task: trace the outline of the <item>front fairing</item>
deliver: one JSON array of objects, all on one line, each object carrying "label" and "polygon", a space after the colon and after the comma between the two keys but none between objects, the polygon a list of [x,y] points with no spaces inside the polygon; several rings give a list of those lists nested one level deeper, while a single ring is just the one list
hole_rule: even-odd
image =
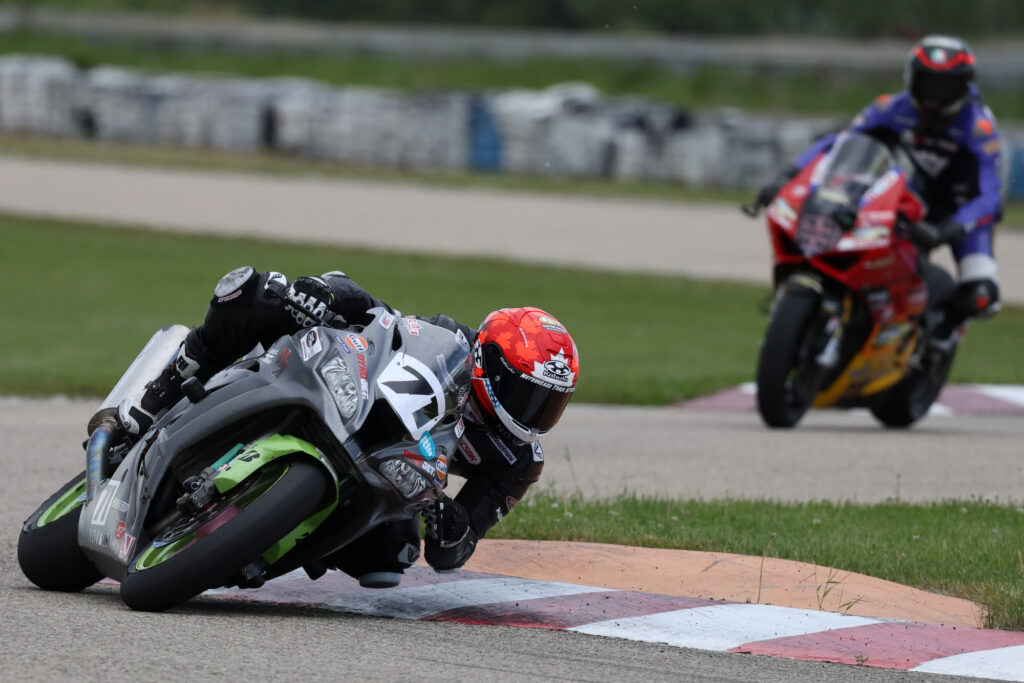
[{"label": "front fairing", "polygon": [[[168,477],[181,477],[182,464],[204,456],[208,462],[237,446],[271,435],[297,414],[317,416],[315,421],[324,425],[317,445],[341,473],[387,493],[371,515],[394,516],[437,496],[447,482],[447,459],[454,453],[463,429],[460,415],[469,387],[470,362],[468,345],[449,331],[424,322],[398,319],[383,309],[374,309],[375,319],[366,328],[349,330],[315,327],[280,339],[262,356],[246,359],[215,375],[205,386],[209,394],[195,405],[184,399],[171,409],[129,453],[81,513],[78,542],[105,575],[118,578],[147,535],[145,526],[157,523],[150,513],[156,499],[160,510],[174,503],[167,500]],[[404,430],[397,430],[369,452],[360,438],[364,423],[382,401],[391,406]],[[426,484],[412,496],[403,495],[380,470],[385,461],[398,459],[407,464]],[[325,376],[325,367],[343,368],[355,382],[355,408],[345,414]]]}]

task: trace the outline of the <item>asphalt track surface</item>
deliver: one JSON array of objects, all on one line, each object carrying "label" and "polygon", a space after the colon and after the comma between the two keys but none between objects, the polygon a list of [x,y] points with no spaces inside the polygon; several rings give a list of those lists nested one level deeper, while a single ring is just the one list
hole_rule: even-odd
[{"label": "asphalt track surface", "polygon": [[0,605],[0,680],[48,681],[62,679],[117,681],[164,680],[177,676],[191,680],[339,680],[510,681],[564,680],[571,681],[816,681],[820,680],[893,681],[978,680],[692,649],[570,632],[394,619],[275,604],[249,604],[202,597],[165,614],[134,613],[122,605],[114,587],[100,585],[76,595],[45,593],[29,585],[16,564],[15,549],[21,522],[59,485],[82,470],[81,436],[94,404],[90,401],[0,399],[0,432],[4,437],[0,465]]},{"label": "asphalt track surface", "polygon": [[[554,680],[839,680],[937,680],[941,677],[690,650],[571,634],[344,616],[290,608],[197,602],[167,615],[130,614],[107,587],[77,596],[46,595],[29,587],[17,567],[13,553],[19,523],[58,485],[81,469],[81,427],[93,407],[89,402],[3,400],[4,433],[0,570],[4,620],[0,621],[0,679],[45,680],[71,676],[89,679],[153,679],[185,674],[197,679],[281,676],[445,680]],[[332,243],[511,257],[553,263],[766,282],[768,260],[763,230],[728,207],[545,197],[302,179],[275,179],[0,159],[0,211]],[[545,486],[599,495],[630,491],[685,495],[873,501],[893,497],[918,500],[979,496],[1021,500],[1023,474],[1012,449],[1024,430],[1019,420],[995,417],[931,418],[906,434],[880,430],[866,416],[837,413],[813,414],[796,433],[767,432],[750,413],[697,414],[676,408],[649,409],[573,406],[556,435],[546,442]],[[1024,289],[1003,274],[1009,300],[1024,300]],[[1024,245],[1012,234],[999,245]]]}]

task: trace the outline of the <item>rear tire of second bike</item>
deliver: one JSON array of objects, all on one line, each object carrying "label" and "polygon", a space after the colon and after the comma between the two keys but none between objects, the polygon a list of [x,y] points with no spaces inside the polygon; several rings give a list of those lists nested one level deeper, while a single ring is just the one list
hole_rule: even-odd
[{"label": "rear tire of second bike", "polygon": [[805,383],[814,379],[805,374],[816,369],[801,366],[807,361],[800,356],[807,343],[809,328],[817,313],[820,299],[810,291],[787,291],[776,304],[762,344],[757,367],[757,404],[759,412],[766,425],[775,428],[792,428],[810,408],[815,392],[806,390]]},{"label": "rear tire of second bike", "polygon": [[184,602],[210,588],[219,586],[269,549],[314,513],[327,489],[327,476],[322,467],[302,456],[290,461],[286,472],[257,498],[213,532],[186,547],[180,552],[154,566],[139,569],[141,553],[128,567],[121,581],[121,598],[130,608],[143,611],[162,611]]}]

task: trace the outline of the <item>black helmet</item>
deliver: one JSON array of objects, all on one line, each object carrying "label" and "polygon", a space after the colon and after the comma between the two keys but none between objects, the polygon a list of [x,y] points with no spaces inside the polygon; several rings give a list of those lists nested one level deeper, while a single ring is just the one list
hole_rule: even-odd
[{"label": "black helmet", "polygon": [[935,120],[952,118],[962,107],[970,95],[970,83],[975,75],[975,57],[968,45],[959,38],[937,35],[929,35],[919,41],[909,53],[904,72],[904,82],[914,105],[923,118]]}]

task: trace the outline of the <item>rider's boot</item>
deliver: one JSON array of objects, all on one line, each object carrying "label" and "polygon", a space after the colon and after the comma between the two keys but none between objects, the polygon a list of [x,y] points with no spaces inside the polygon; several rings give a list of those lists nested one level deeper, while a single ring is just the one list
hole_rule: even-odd
[{"label": "rider's boot", "polygon": [[955,293],[941,307],[941,319],[930,332],[930,344],[947,352],[953,348],[962,336],[963,325],[971,318],[984,318],[995,314],[1000,309],[998,285],[994,281],[986,279],[961,283]]},{"label": "rider's boot", "polygon": [[358,579],[361,586],[367,588],[390,588],[399,585],[405,569],[413,565],[421,555],[418,518],[394,521],[379,525],[351,543],[323,559],[326,564],[337,568]]},{"label": "rider's boot", "polygon": [[207,373],[203,373],[198,360],[189,353],[189,347],[194,345],[187,340],[179,349],[175,359],[166,366],[157,378],[147,384],[142,392],[123,400],[118,407],[118,418],[122,427],[129,436],[136,439],[147,431],[167,410],[181,399],[183,395],[182,385],[185,380],[198,375],[202,380]]}]

